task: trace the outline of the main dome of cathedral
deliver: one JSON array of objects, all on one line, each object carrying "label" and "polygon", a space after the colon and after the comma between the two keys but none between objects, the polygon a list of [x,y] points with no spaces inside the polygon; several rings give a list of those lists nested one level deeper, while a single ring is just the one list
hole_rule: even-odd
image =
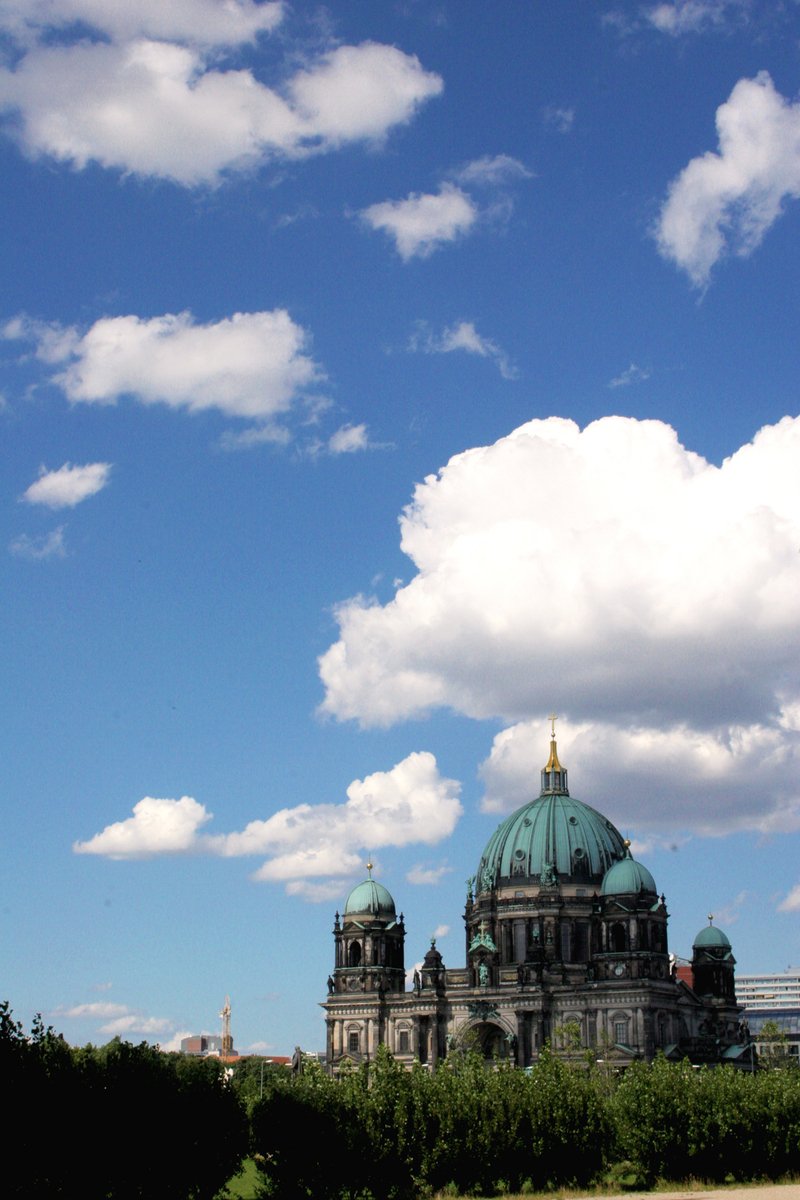
[{"label": "main dome of cathedral", "polygon": [[528,879],[546,885],[562,881],[593,884],[600,884],[609,868],[627,857],[627,848],[621,834],[608,819],[592,807],[569,795],[566,769],[560,765],[554,736],[550,746],[550,757],[542,773],[541,793],[537,798],[525,804],[501,823],[488,842],[480,861],[476,883],[476,892]]}]

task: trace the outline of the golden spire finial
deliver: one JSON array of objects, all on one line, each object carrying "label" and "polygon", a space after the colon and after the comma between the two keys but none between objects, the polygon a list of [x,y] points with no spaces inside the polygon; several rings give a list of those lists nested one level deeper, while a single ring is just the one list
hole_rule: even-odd
[{"label": "golden spire finial", "polygon": [[373,868],[373,863],[371,860],[371,855],[368,855],[368,859],[366,865],[366,866],[368,872],[368,876],[371,880],[371,875]]},{"label": "golden spire finial", "polygon": [[555,734],[555,723],[558,718],[555,713],[551,713],[548,718],[551,724],[550,754],[545,769],[547,771],[561,771],[561,765],[558,758]]}]

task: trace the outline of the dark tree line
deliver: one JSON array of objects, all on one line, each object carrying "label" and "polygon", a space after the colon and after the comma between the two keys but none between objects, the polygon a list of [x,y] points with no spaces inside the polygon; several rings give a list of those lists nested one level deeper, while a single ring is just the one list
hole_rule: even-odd
[{"label": "dark tree line", "polygon": [[529,1074],[501,1064],[488,1067],[476,1053],[451,1054],[435,1071],[403,1068],[382,1048],[375,1060],[334,1081],[313,1064],[297,1075],[250,1058],[236,1064],[232,1080],[218,1059],[197,1059],[115,1040],[102,1047],[73,1048],[38,1019],[27,1035],[5,1004],[0,1004],[0,1070],[5,1089],[3,1196],[76,1197],[86,1200],[207,1200],[220,1195],[249,1152],[260,1167],[262,1195],[277,1200],[415,1200],[435,1193],[488,1195],[608,1182],[644,1187],[660,1179],[679,1182],[691,1176],[712,1181],[745,1181],[800,1173],[800,1070],[779,1059],[778,1068],[746,1074],[729,1067],[697,1070],[686,1063],[635,1064],[619,1077],[608,1059],[600,1064],[569,1051],[545,1053]]},{"label": "dark tree line", "polygon": [[412,1200],[437,1193],[483,1196],[607,1182],[645,1187],[659,1179],[680,1182],[691,1176],[717,1182],[775,1179],[800,1172],[800,1070],[761,1071],[751,1075],[728,1067],[696,1070],[688,1063],[636,1064],[618,1077],[612,1066],[546,1053],[530,1074],[501,1065],[489,1070],[478,1055],[451,1056],[432,1073],[420,1066],[407,1072],[382,1049],[374,1062],[334,1081],[315,1069],[297,1078],[270,1074],[251,1114],[251,1144],[264,1176],[264,1195],[281,1200]]},{"label": "dark tree line", "polygon": [[83,1200],[211,1200],[238,1169],[248,1148],[247,1114],[219,1061],[164,1053],[146,1043],[135,1045],[116,1039],[103,1047],[71,1048],[62,1037],[36,1019],[29,1035],[13,1017],[6,1002],[0,1005],[0,1074],[6,1099],[3,1133],[2,1195],[33,1198],[79,1197]]}]

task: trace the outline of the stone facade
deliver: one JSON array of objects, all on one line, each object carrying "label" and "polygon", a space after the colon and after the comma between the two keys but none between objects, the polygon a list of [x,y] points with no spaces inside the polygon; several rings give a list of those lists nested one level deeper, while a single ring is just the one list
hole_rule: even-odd
[{"label": "stone facade", "polygon": [[342,917],[337,912],[334,925],[335,963],[325,1002],[328,1068],[336,1073],[345,1062],[360,1063],[384,1043],[399,1060],[434,1065],[457,1046],[478,1045],[487,1058],[509,1058],[521,1068],[533,1064],[547,1041],[613,1059],[620,1067],[637,1058],[652,1059],[658,1051],[700,1063],[728,1061],[748,1066],[752,1059],[734,990],[734,958],[726,935],[712,925],[698,933],[693,953],[694,987],[678,979],[668,950],[668,911],[648,870],[632,858],[628,844],[602,814],[570,796],[553,735],[539,796],[502,822],[488,844],[467,893],[465,912],[465,966],[447,968],[434,942],[407,986],[404,961],[404,925],[387,890],[370,877],[349,894]]}]

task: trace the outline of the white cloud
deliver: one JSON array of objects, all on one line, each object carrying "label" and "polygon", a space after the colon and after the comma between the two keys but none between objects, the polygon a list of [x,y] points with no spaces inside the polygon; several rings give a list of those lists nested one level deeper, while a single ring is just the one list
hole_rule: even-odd
[{"label": "white cloud", "polygon": [[778,911],[783,912],[795,912],[800,911],[800,882],[794,886],[786,897],[778,906]]},{"label": "white cloud", "polygon": [[501,154],[493,156],[487,155],[472,161],[453,172],[453,177],[458,183],[470,186],[498,186],[517,180],[531,177],[531,173],[522,162],[508,155]]},{"label": "white cloud", "polygon": [[258,34],[274,30],[283,19],[284,9],[282,2],[255,3],[251,0],[170,0],[169,5],[160,0],[103,0],[36,0],[4,0],[0,12],[0,28],[23,41],[47,31],[81,23],[99,31],[116,40],[143,36],[183,40],[202,45],[224,47],[252,41]]},{"label": "white cloud", "polygon": [[179,1053],[182,1040],[193,1035],[195,1031],[188,1029],[179,1030],[171,1034],[169,1039],[159,1038],[159,1045],[162,1051],[166,1053]]},{"label": "white cloud", "polygon": [[[800,765],[800,733],[784,724],[725,725],[705,731],[677,722],[662,728],[644,725],[626,725],[610,720],[563,722],[559,730],[559,757],[570,772],[570,792],[610,817],[627,833],[680,830],[706,836],[748,830],[768,834],[800,831],[800,787],[797,782]],[[495,736],[490,754],[479,770],[485,785],[483,810],[496,813],[509,812],[538,794],[540,770],[546,761],[547,745],[542,720],[518,723]],[[581,780],[589,781],[591,792],[586,792]]]},{"label": "white cloud", "polygon": [[[438,867],[429,867],[422,864],[417,864],[408,871],[406,878],[409,883],[413,885],[435,885],[441,882],[445,875],[452,872],[452,868],[446,865],[442,865]],[[437,934],[434,936],[441,936]]]},{"label": "white cloud", "polygon": [[396,249],[404,261],[417,257],[425,258],[442,246],[469,232],[477,220],[478,211],[474,203],[463,190],[445,182],[436,194],[412,194],[404,200],[375,203],[360,214],[371,228],[384,231],[395,240]]},{"label": "white cloud", "polygon": [[63,368],[51,377],[71,402],[110,404],[129,394],[145,404],[161,403],[195,412],[214,408],[232,417],[254,418],[267,423],[288,410],[304,391],[322,378],[321,370],[307,352],[310,336],[283,309],[268,311],[236,314],[217,322],[197,323],[191,313],[171,314],[145,319],[133,315],[100,318],[83,336],[74,328],[67,329],[19,318],[5,327],[5,337],[28,337],[36,342],[38,356],[50,366]]},{"label": "white cloud", "polygon": [[645,20],[659,31],[675,37],[688,34],[699,33],[726,26],[731,15],[741,12],[746,6],[747,0],[688,0],[673,0],[654,5],[644,10]]},{"label": "white cloud", "polygon": [[763,71],[753,79],[741,79],[715,115],[720,149],[693,159],[671,183],[655,230],[659,251],[687,273],[696,286],[706,286],[715,263],[729,251],[745,258],[756,248],[780,214],[785,200],[800,197],[800,103],[791,103],[776,92],[770,76]]},{"label": "white cloud", "polygon": [[573,128],[575,117],[575,109],[571,107],[547,106],[543,111],[543,117],[545,124],[561,133],[569,133]]},{"label": "white cloud", "polygon": [[[28,155],[47,155],[81,169],[91,162],[143,176],[154,176],[187,186],[217,184],[224,172],[254,168],[273,158],[296,158],[333,149],[352,141],[381,142],[392,127],[409,122],[421,104],[442,92],[442,78],[424,70],[418,60],[390,46],[367,42],[357,46],[337,46],[294,74],[278,91],[263,85],[249,69],[213,70],[197,45],[140,37],[124,42],[82,42],[65,45],[39,44],[28,50],[13,70],[0,68],[0,106],[15,117],[13,127]],[[174,36],[193,41],[181,28],[193,19],[188,7],[178,19],[163,18],[162,25],[174,25]],[[148,25],[147,21],[134,16],[128,25]],[[247,20],[236,25],[241,33],[253,26]],[[246,18],[256,10],[242,10]]]},{"label": "white cloud", "polygon": [[369,439],[366,425],[362,423],[357,425],[347,424],[341,427],[330,436],[327,445],[328,452],[332,455],[336,455],[366,450],[369,446]]},{"label": "white cloud", "polygon": [[112,1037],[117,1036],[123,1037],[130,1034],[135,1034],[143,1036],[155,1036],[173,1028],[173,1022],[166,1018],[146,1017],[140,1014],[132,1013],[107,1022],[100,1026],[100,1032]]},{"label": "white cloud", "polygon": [[351,875],[363,861],[355,851],[417,843],[433,844],[452,834],[462,810],[459,798],[460,784],[439,775],[435,757],[428,752],[414,752],[388,771],[372,773],[363,780],[354,780],[347,789],[346,804],[301,805],[274,813],[269,819],[252,821],[243,831],[208,839],[211,849],[226,856],[268,853],[271,857],[257,873],[259,879],[284,879]]},{"label": "white cloud", "polygon": [[197,846],[197,832],[213,815],[191,797],[185,796],[179,800],[145,797],[134,806],[132,817],[110,825],[87,841],[78,841],[73,844],[74,853],[100,855],[113,859],[135,859],[190,851]]},{"label": "white cloud", "polygon": [[[657,750],[664,760],[664,780],[672,784],[682,728],[693,729],[701,742],[685,764],[687,787],[718,778],[721,809],[730,786],[751,788],[757,762],[770,762],[770,811],[759,818],[745,794],[732,805],[733,819],[751,827],[794,828],[797,813],[793,778],[800,710],[800,482],[800,417],[766,427],[718,468],[682,447],[669,425],[610,416],[581,429],[559,418],[531,421],[493,445],[468,449],[418,486],[401,520],[402,548],[416,566],[416,576],[385,605],[354,596],[337,609],[340,637],[319,660],[325,691],[322,713],[383,727],[445,706],[471,717],[521,721],[561,703],[575,725],[587,722],[614,727],[620,747],[639,729],[650,768]],[[597,766],[586,777],[609,775]],[[638,771],[635,755],[624,769]]]},{"label": "white cloud", "polygon": [[628,368],[609,382],[608,387],[612,389],[646,381],[650,376],[649,370],[641,368],[636,363],[631,363]]},{"label": "white cloud", "polygon": [[450,926],[446,924],[440,924],[435,928],[433,935],[434,939],[444,938],[450,931]]},{"label": "white cloud", "polygon": [[32,504],[41,504],[53,509],[72,507],[103,489],[108,482],[112,464],[99,462],[74,467],[68,462],[58,469],[49,472],[42,466],[40,476],[22,495],[22,500]]},{"label": "white cloud", "polygon": [[66,558],[66,547],[64,537],[64,527],[63,525],[45,534],[36,536],[21,534],[12,540],[9,546],[10,553],[18,557],[33,560],[43,560],[51,558]]},{"label": "white cloud", "polygon": [[106,1002],[94,1002],[76,1005],[59,1011],[58,1015],[68,1018],[82,1018],[89,1017],[106,1020],[111,1018],[124,1016],[129,1013],[128,1007],[121,1004]]},{"label": "white cloud", "polygon": [[73,843],[75,853],[102,855],[114,859],[134,859],[166,854],[205,853],[226,857],[268,855],[266,862],[251,876],[258,881],[285,882],[289,893],[318,901],[341,893],[341,879],[364,869],[361,851],[417,843],[432,845],[451,835],[462,812],[459,782],[440,776],[433,754],[415,751],[389,770],[352,781],[347,790],[347,802],[340,804],[299,805],[251,822],[242,831],[216,835],[200,834],[200,830],[212,817],[205,807],[188,796],[179,800],[144,798],[134,806],[132,818],[110,825],[88,841]]},{"label": "white cloud", "polygon": [[409,350],[413,352],[434,353],[447,353],[461,351],[494,360],[502,377],[508,380],[515,379],[519,373],[510,362],[506,353],[496,342],[479,334],[473,322],[463,320],[443,330],[438,336],[431,331],[425,322],[419,322],[409,342]]}]

